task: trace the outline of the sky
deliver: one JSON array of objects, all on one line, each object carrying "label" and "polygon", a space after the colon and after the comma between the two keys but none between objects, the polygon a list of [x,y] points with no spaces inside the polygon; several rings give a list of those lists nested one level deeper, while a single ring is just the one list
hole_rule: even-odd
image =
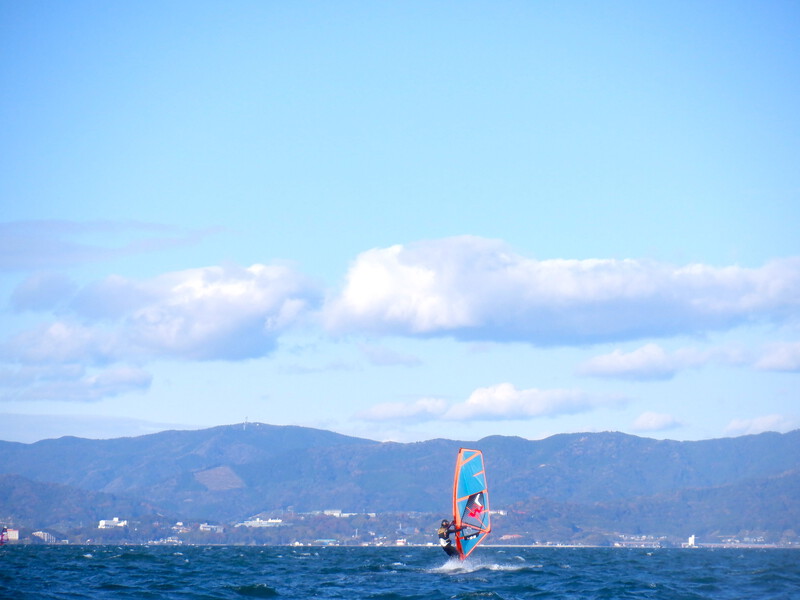
[{"label": "sky", "polygon": [[0,439],[27,443],[68,435],[108,438],[246,422],[313,427],[381,441],[411,442],[437,438],[476,441],[493,434],[538,439],[560,433],[613,430],[658,439],[695,440],[797,429],[800,419],[800,4],[794,1],[256,2],[0,1]]}]

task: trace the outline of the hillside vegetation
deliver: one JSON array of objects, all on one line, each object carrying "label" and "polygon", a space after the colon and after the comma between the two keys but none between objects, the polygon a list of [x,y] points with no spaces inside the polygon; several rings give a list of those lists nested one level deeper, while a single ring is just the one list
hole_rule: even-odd
[{"label": "hillside vegetation", "polygon": [[66,528],[114,515],[159,515],[169,518],[230,523],[258,514],[320,511],[332,508],[350,512],[449,514],[453,464],[458,447],[479,447],[485,455],[493,509],[507,513],[496,526],[532,539],[574,538],[580,535],[617,533],[677,536],[734,534],[751,531],[779,537],[800,529],[800,431],[691,442],[660,441],[617,433],[564,434],[537,441],[495,435],[478,441],[434,440],[408,444],[376,442],[315,429],[248,424],[193,431],[168,431],[142,437],[96,440],[68,437],[29,444],[0,442],[0,519],[25,526]]}]

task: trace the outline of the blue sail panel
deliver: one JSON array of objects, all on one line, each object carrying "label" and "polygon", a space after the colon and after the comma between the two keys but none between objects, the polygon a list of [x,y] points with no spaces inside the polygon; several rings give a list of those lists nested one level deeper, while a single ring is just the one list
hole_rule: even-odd
[{"label": "blue sail panel", "polygon": [[454,485],[454,518],[457,529],[455,536],[457,548],[461,559],[466,558],[475,547],[482,542],[491,530],[490,515],[486,477],[482,452],[478,450],[461,449],[458,454],[456,466]]}]

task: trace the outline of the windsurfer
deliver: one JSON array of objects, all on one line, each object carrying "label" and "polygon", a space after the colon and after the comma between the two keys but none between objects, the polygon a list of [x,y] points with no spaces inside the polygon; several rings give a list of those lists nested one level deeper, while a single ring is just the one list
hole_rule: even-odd
[{"label": "windsurfer", "polygon": [[455,520],[451,523],[446,519],[442,521],[438,531],[439,542],[442,548],[450,557],[459,556],[458,550],[454,547],[450,538],[450,535],[458,530],[455,525]]}]

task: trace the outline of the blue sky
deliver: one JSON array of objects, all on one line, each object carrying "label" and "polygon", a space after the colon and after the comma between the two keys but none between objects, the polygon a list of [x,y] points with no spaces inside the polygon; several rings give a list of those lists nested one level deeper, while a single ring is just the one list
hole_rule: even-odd
[{"label": "blue sky", "polygon": [[800,428],[800,6],[795,2],[195,2],[0,2],[0,124],[0,413],[5,424],[0,438],[27,442],[64,435],[104,438],[249,421],[317,427],[378,440],[477,439],[494,434],[539,438],[561,432],[616,430],[655,438],[698,439]]}]

